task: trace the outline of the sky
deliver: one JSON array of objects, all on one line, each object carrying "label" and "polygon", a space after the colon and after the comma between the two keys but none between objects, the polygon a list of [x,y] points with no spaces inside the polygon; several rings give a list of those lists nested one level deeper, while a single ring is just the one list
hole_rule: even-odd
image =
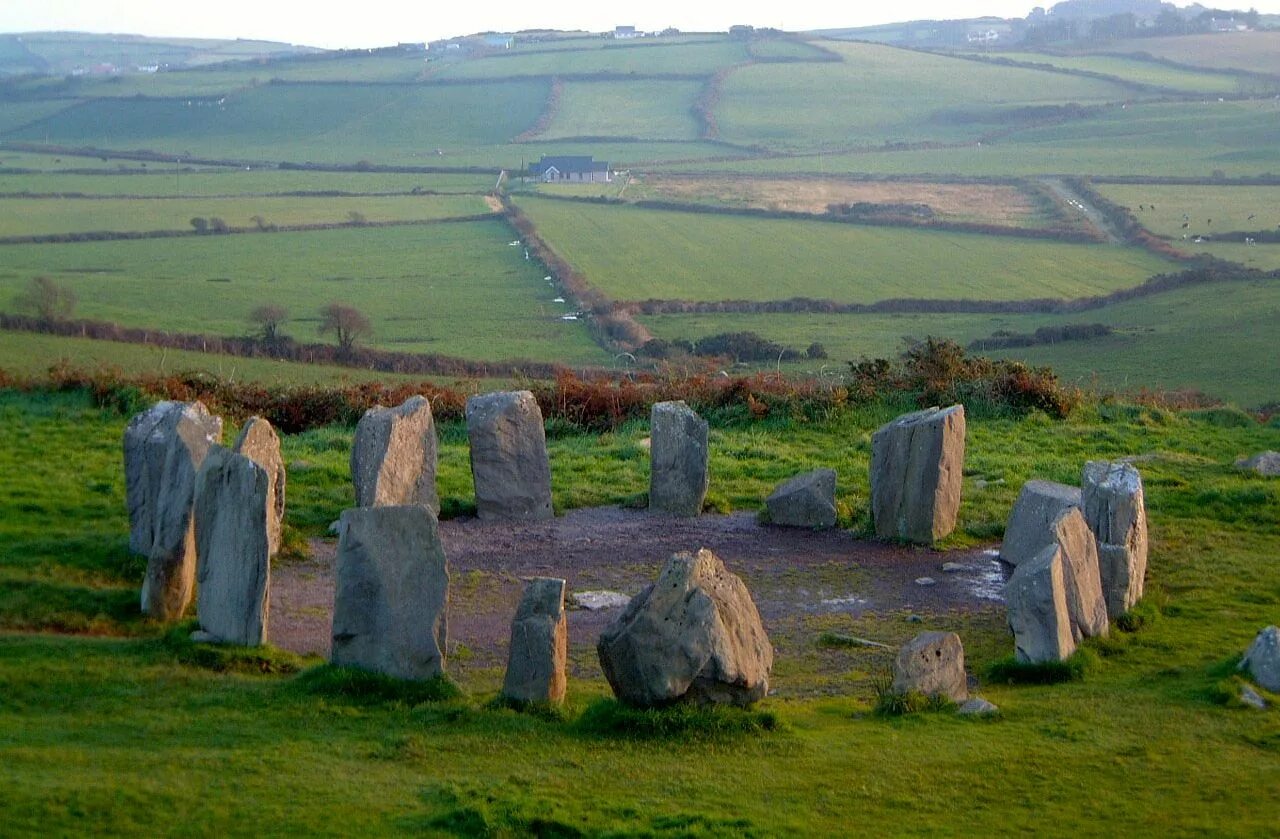
[{"label": "sky", "polygon": [[[490,30],[507,31],[534,28],[610,30],[617,25],[633,25],[642,30],[658,30],[671,26],[687,31],[726,30],[732,23],[795,30],[857,26],[916,19],[940,19],[995,15],[1005,17],[1024,17],[1036,3],[1028,0],[904,0],[893,3],[843,3],[830,0],[647,0],[633,4],[580,0],[497,2],[490,0],[364,0],[329,4],[321,0],[212,0],[208,2],[178,2],[174,0],[0,0],[0,32],[64,30],[214,38],[254,38],[329,48],[382,46],[403,41],[425,41]],[[1253,2],[1260,11],[1280,11],[1280,2]],[[1050,6],[1054,0],[1040,0],[1041,5]]]}]

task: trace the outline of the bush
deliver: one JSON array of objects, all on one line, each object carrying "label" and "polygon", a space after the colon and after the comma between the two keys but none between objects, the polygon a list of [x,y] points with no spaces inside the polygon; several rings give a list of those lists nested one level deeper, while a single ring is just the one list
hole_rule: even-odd
[{"label": "bush", "polygon": [[576,730],[586,734],[647,739],[661,738],[717,737],[777,730],[780,724],[775,715],[767,712],[717,705],[701,706],[685,703],[679,703],[656,709],[637,709],[628,707],[613,699],[601,699],[592,703],[573,725]]},{"label": "bush", "polygon": [[722,333],[702,338],[694,343],[693,350],[696,355],[707,357],[730,357],[736,362],[775,362],[779,360],[794,360],[801,357],[799,352],[764,338],[756,333],[749,331]]},{"label": "bush", "polygon": [[1021,662],[1013,655],[993,662],[987,669],[986,677],[989,681],[1008,684],[1048,685],[1083,680],[1087,671],[1096,661],[1095,657],[1086,650],[1079,650],[1067,660],[1035,663]]}]

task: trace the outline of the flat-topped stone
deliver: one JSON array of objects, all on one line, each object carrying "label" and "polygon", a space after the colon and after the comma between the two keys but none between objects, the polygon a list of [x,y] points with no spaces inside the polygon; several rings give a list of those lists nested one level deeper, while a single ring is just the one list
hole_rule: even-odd
[{"label": "flat-topped stone", "polygon": [[1082,506],[1082,494],[1079,488],[1043,480],[1029,480],[1022,486],[1006,525],[1000,556],[1003,561],[1015,566],[1036,556],[1054,541],[1052,525],[1063,511]]},{"label": "flat-topped stone", "polygon": [[470,447],[470,456],[478,516],[482,519],[544,519],[553,517],[549,462],[547,454],[542,414],[533,394],[528,391],[490,393],[469,398],[466,404],[466,418]]},{"label": "flat-topped stone", "polygon": [[708,424],[682,401],[659,402],[652,407],[650,421],[651,427],[649,509],[689,517],[700,515],[709,484]]},{"label": "flat-topped stone", "polygon": [[944,409],[934,408],[902,415],[873,433],[870,475],[872,516],[877,536],[927,544],[946,536],[954,530],[961,498],[966,432],[965,413],[962,405],[955,405]]}]

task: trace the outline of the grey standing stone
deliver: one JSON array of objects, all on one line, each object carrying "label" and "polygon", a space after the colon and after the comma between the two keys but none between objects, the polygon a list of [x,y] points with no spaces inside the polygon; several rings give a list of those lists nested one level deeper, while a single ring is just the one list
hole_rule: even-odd
[{"label": "grey standing stone", "polygon": [[709,485],[708,424],[682,401],[656,403],[651,410],[651,462],[649,496],[649,509],[688,517],[699,516]]},{"label": "grey standing stone", "polygon": [[813,528],[830,528],[836,526],[837,512],[835,501],[836,471],[829,469],[818,469],[792,478],[779,486],[765,501],[770,523],[777,525]]},{"label": "grey standing stone", "polygon": [[447,630],[448,571],[435,515],[423,505],[347,509],[342,513],[337,560],[331,658],[332,664],[356,667],[403,679],[426,680],[444,673]]},{"label": "grey standing stone", "polygon": [[466,404],[466,417],[478,517],[482,519],[545,519],[553,516],[549,466],[542,415],[535,399],[529,391],[491,393],[469,398]]},{"label": "grey standing stone", "polygon": [[1261,630],[1255,638],[1239,665],[1240,670],[1249,672],[1258,685],[1269,691],[1280,693],[1280,627],[1272,625]]},{"label": "grey standing stone", "polygon": [[873,433],[870,475],[872,514],[877,536],[927,544],[946,536],[954,530],[960,504],[965,450],[965,413],[962,405],[955,405],[944,409],[934,408],[903,415]]},{"label": "grey standing stone", "polygon": [[1096,539],[1100,566],[1100,575],[1108,612],[1116,617],[1127,611],[1143,596],[1148,555],[1148,540],[1143,485],[1140,472],[1127,462],[1089,461],[1084,468],[1082,479],[1083,510],[1086,520]]},{"label": "grey standing stone", "polygon": [[172,620],[181,617],[192,599],[196,569],[196,556],[192,509],[196,474],[211,445],[221,441],[222,419],[209,414],[204,404],[164,401],[133,417],[125,430],[123,442],[127,502],[130,522],[130,550],[147,557],[147,570],[141,593],[141,610],[155,619]]},{"label": "grey standing stone", "polygon": [[566,694],[567,630],[567,615],[565,609],[565,579],[535,578],[528,582],[512,625],[508,662],[502,692],[503,696],[516,701],[560,705]]},{"label": "grey standing stone", "polygon": [[1244,471],[1252,471],[1264,477],[1280,477],[1280,452],[1272,451],[1264,451],[1250,458],[1238,460],[1235,466]]},{"label": "grey standing stone", "polygon": [[269,505],[271,478],[266,470],[247,456],[231,452],[219,445],[210,449],[197,475],[195,491],[194,512],[198,566],[198,614],[204,637],[227,643],[252,646],[264,644],[267,636],[271,513]]},{"label": "grey standing stone", "polygon": [[1051,528],[1056,543],[1061,549],[1067,605],[1074,639],[1077,643],[1085,637],[1104,636],[1109,632],[1108,614],[1101,584],[1096,541],[1079,508],[1071,508],[1061,513]]},{"label": "grey standing stone", "polygon": [[1082,506],[1082,494],[1080,489],[1062,484],[1040,480],[1030,480],[1024,484],[1016,500],[1006,526],[999,558],[1014,566],[1035,557],[1054,541],[1052,526],[1063,511]]},{"label": "grey standing stone", "polygon": [[684,700],[705,704],[730,704],[748,706],[766,695],[774,653],[752,598],[741,579],[727,570],[713,553],[703,548],[697,554],[679,553],[669,559],[655,583],[645,588],[601,635],[596,647],[604,673],[618,699],[631,706],[656,707]]},{"label": "grey standing stone", "polygon": [[965,672],[963,644],[956,633],[931,631],[919,634],[899,650],[894,664],[892,690],[896,693],[916,692],[928,696],[942,696],[954,702],[962,702],[968,698],[967,677]]},{"label": "grey standing stone", "polygon": [[268,519],[268,535],[272,557],[279,552],[286,502],[286,490],[287,478],[278,435],[268,420],[260,417],[252,417],[243,428],[232,449],[236,453],[245,455],[265,471],[269,479],[267,499]]},{"label": "grey standing stone", "polygon": [[364,507],[421,504],[439,514],[439,502],[436,482],[437,460],[437,438],[430,401],[418,394],[395,408],[377,406],[366,411],[357,425],[350,457],[350,466],[355,490],[356,506]]},{"label": "grey standing stone", "polygon": [[1044,548],[1037,556],[1017,566],[1005,587],[1005,597],[1009,627],[1014,634],[1016,659],[1021,662],[1036,663],[1065,660],[1075,652],[1076,646],[1068,613],[1061,547],[1054,544]]}]

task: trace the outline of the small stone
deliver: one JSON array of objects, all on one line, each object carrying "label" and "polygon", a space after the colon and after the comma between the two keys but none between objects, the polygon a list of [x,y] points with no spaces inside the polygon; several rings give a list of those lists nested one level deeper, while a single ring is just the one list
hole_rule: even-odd
[{"label": "small stone", "polygon": [[699,516],[709,487],[708,424],[682,401],[658,402],[652,407],[650,420],[651,438],[649,509],[687,517]]},{"label": "small stone", "polygon": [[881,538],[896,538],[927,545],[951,533],[955,527],[961,496],[965,448],[965,413],[962,405],[955,405],[944,409],[933,408],[904,415],[883,426],[873,434],[870,467],[871,506],[876,535]]},{"label": "small stone", "polygon": [[355,489],[356,507],[393,506],[417,504],[425,505],[438,515],[439,503],[436,482],[437,456],[437,439],[430,402],[426,397],[417,394],[395,408],[376,406],[366,411],[357,425],[350,456],[350,468]]},{"label": "small stone", "polygon": [[491,393],[468,398],[465,410],[478,518],[483,519],[545,519],[553,517],[550,470],[542,414],[533,394],[527,390]]},{"label": "small stone", "polygon": [[835,503],[836,471],[829,469],[819,469],[793,477],[776,488],[765,502],[770,524],[820,529],[834,527],[837,520],[837,511]]},{"label": "small stone", "polygon": [[999,707],[981,697],[975,697],[970,698],[961,705],[957,711],[958,715],[975,716],[991,716],[999,713]]},{"label": "small stone", "polygon": [[1264,451],[1251,458],[1236,461],[1236,467],[1244,471],[1252,471],[1264,477],[1280,477],[1280,452],[1272,451]]},{"label": "small stone", "polygon": [[1036,556],[1046,547],[1054,542],[1051,526],[1065,510],[1082,507],[1082,494],[1080,489],[1062,484],[1040,480],[1030,480],[1023,485],[1009,517],[1000,551],[1000,558],[1005,562],[1015,566]]},{"label": "small stone", "polygon": [[503,696],[514,701],[558,705],[563,702],[566,690],[567,618],[564,606],[565,580],[552,578],[533,578],[528,583],[512,624],[508,663],[502,691]]},{"label": "small stone", "polygon": [[936,585],[936,581],[933,577],[924,576],[915,579],[914,581],[916,585],[923,586],[931,586]]},{"label": "small stone", "polygon": [[1247,706],[1259,710],[1265,710],[1267,706],[1266,700],[1250,685],[1244,685],[1241,687],[1240,700]]},{"label": "small stone", "polygon": [[946,562],[941,567],[942,572],[947,573],[951,573],[962,572],[968,570],[968,566],[960,563],[950,562]]},{"label": "small stone", "polygon": [[627,606],[631,599],[628,595],[613,591],[600,590],[596,591],[588,591],[576,592],[571,595],[570,599],[574,606],[590,611],[595,611],[613,608],[619,608]]},{"label": "small stone", "polygon": [[914,638],[898,652],[894,665],[893,692],[901,694],[911,692],[932,696],[942,696],[954,702],[964,701],[968,697],[967,678],[965,673],[963,644],[957,634],[946,632],[924,632]]},{"label": "small stone", "polygon": [[1250,672],[1257,684],[1271,692],[1280,693],[1280,627],[1272,625],[1260,630],[1238,666],[1240,670]]}]

